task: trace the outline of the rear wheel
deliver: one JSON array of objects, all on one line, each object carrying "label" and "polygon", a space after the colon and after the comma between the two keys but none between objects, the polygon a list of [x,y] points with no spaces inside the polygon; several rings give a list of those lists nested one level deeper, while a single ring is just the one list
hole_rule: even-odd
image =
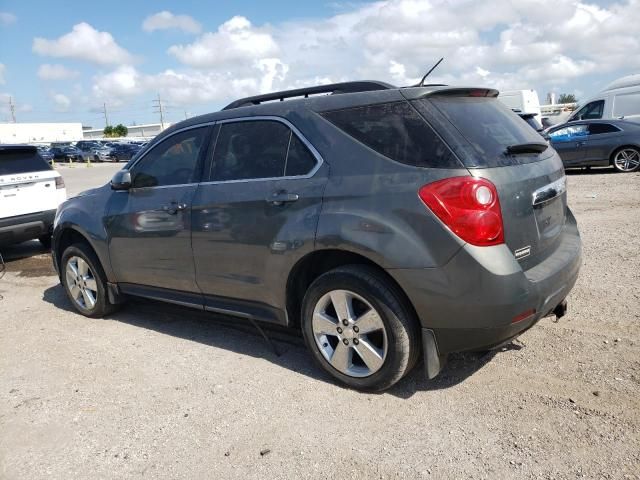
[{"label": "rear wheel", "polygon": [[640,168],[640,151],[633,147],[624,147],[616,152],[613,157],[613,167],[620,172],[628,173],[629,172],[633,172]]},{"label": "rear wheel", "polygon": [[304,298],[302,327],[305,340],[315,359],[329,374],[352,388],[371,391],[384,390],[397,382],[413,367],[419,354],[419,340],[417,324],[412,313],[405,305],[400,295],[378,271],[368,266],[353,265],[335,269],[322,275],[311,284]]},{"label": "rear wheel", "polygon": [[61,262],[62,282],[68,297],[76,309],[82,314],[89,317],[102,317],[116,310],[116,305],[109,303],[106,286],[106,278],[96,254],[85,244],[77,243],[67,248],[62,255]]}]

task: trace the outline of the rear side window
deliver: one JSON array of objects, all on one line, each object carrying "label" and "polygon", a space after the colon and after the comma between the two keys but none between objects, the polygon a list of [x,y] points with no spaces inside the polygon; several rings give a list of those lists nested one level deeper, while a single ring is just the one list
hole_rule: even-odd
[{"label": "rear side window", "polygon": [[4,149],[0,148],[0,175],[5,175],[37,172],[51,170],[50,166],[39,154],[36,149]]},{"label": "rear side window", "polygon": [[[520,155],[516,158],[506,154],[507,147],[526,143],[539,143],[543,141],[538,133],[528,125],[516,114],[496,99],[492,97],[479,97],[446,95],[438,96],[433,95],[427,99],[417,100],[416,104],[424,103],[427,110],[429,105],[433,105],[472,147],[474,151],[474,157],[468,167],[485,167],[506,166],[534,161],[544,158],[536,154]],[[543,154],[545,159],[548,154]]]},{"label": "rear side window", "polygon": [[588,126],[589,134],[593,135],[598,134],[618,132],[620,131],[618,128],[610,124],[602,123],[593,123]]},{"label": "rear side window", "polygon": [[614,96],[613,117],[640,116],[640,93],[634,93],[622,94]]},{"label": "rear side window", "polygon": [[360,142],[379,153],[391,159],[401,163],[421,167],[444,168],[457,168],[461,166],[449,149],[425,121],[408,102],[397,102],[337,110],[322,113],[323,117]]}]

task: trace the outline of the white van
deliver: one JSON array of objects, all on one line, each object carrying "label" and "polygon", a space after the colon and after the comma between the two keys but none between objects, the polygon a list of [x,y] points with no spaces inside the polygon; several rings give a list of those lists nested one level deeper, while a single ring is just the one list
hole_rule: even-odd
[{"label": "white van", "polygon": [[634,74],[617,79],[608,85],[604,90],[587,101],[571,115],[567,121],[573,121],[595,119],[622,119],[635,122],[640,122],[640,74]]},{"label": "white van", "polygon": [[539,121],[541,117],[541,112],[538,94],[536,90],[530,89],[526,90],[500,91],[498,99],[508,107],[517,113],[530,114],[536,114]]}]

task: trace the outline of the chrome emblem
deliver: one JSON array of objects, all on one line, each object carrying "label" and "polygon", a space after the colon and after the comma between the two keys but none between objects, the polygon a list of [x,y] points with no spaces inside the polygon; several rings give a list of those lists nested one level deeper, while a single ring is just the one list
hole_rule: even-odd
[{"label": "chrome emblem", "polygon": [[530,246],[526,246],[526,247],[521,248],[514,251],[515,259],[519,260],[526,257],[530,255],[531,251],[531,247]]}]

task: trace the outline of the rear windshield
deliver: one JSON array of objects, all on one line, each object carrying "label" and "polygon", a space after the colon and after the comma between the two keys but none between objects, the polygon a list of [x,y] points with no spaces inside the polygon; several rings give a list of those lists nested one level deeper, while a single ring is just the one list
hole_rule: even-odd
[{"label": "rear windshield", "polygon": [[36,149],[12,149],[4,150],[0,147],[0,175],[6,175],[22,173],[27,173],[51,170],[49,165],[38,153]]},{"label": "rear windshield", "polygon": [[407,102],[398,102],[365,106],[325,112],[321,115],[349,135],[370,148],[383,155],[398,162],[415,166],[437,168],[461,168],[460,164],[450,150],[412,106]]},{"label": "rear windshield", "polygon": [[535,131],[515,113],[496,99],[491,97],[439,96],[434,95],[428,98],[416,101],[416,103],[426,102],[434,106],[449,122],[449,130],[451,125],[465,138],[475,152],[472,159],[462,159],[467,167],[492,167],[534,162],[546,158],[552,153],[550,148],[541,154],[523,154],[515,156],[506,154],[506,147],[526,143],[543,143],[541,136]]}]

